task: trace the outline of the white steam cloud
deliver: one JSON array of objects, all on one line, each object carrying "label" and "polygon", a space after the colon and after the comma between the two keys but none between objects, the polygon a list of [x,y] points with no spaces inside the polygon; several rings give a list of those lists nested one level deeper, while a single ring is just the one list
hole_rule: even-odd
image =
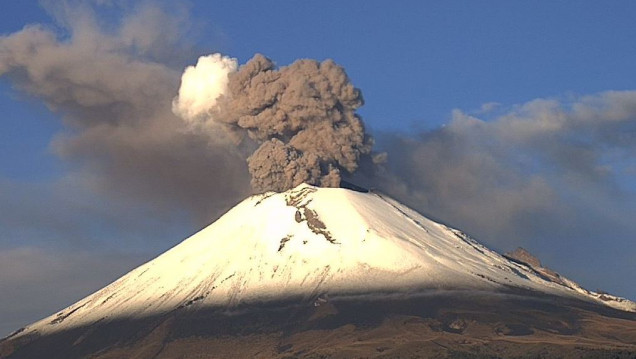
[{"label": "white steam cloud", "polygon": [[228,75],[237,70],[238,66],[237,60],[217,53],[205,56],[201,56],[195,66],[188,66],[185,70],[182,76],[178,96],[173,100],[172,107],[173,113],[180,117],[190,124],[194,125],[198,123],[200,119],[204,119],[209,116],[209,112],[216,104],[216,99],[226,91],[228,83]]}]

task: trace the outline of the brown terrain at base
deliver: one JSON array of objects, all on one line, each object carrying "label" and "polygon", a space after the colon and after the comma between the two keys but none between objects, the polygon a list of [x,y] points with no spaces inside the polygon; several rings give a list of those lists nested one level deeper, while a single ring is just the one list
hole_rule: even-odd
[{"label": "brown terrain at base", "polygon": [[0,358],[85,358],[104,359],[127,358],[366,358],[636,358],[636,313],[625,312],[578,300],[515,291],[506,293],[437,292],[407,297],[332,298],[316,307],[313,301],[300,301],[239,308],[230,313],[225,309],[187,307],[159,316],[133,320],[129,319],[109,321],[46,336],[7,338],[0,342]]}]

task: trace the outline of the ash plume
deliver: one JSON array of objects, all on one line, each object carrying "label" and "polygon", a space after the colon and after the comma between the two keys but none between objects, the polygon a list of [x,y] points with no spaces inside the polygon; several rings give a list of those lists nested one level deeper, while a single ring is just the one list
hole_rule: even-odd
[{"label": "ash plume", "polygon": [[[217,216],[250,192],[247,170],[243,162],[245,157],[233,146],[200,133],[187,131],[187,126],[171,112],[171,102],[177,91],[184,60],[194,55],[186,40],[188,18],[179,16],[181,9],[145,2],[134,6],[130,12],[110,4],[96,5],[88,2],[68,1],[50,4],[60,26],[53,28],[41,25],[30,25],[12,34],[0,37],[0,77],[9,79],[14,87],[27,96],[41,101],[60,116],[65,130],[53,139],[50,147],[60,157],[74,165],[68,176],[91,190],[122,201],[140,203],[158,212],[186,211],[202,224]],[[97,11],[103,7],[121,14],[117,24],[106,26],[98,19]]]},{"label": "ash plume", "polygon": [[[304,182],[325,187],[339,186],[342,170],[352,174],[358,167],[360,158],[370,155],[373,141],[366,133],[361,119],[355,112],[363,103],[361,92],[352,85],[343,68],[331,61],[299,60],[289,66],[278,68],[270,59],[258,54],[235,72],[236,60],[216,55],[201,58],[195,67],[188,68],[184,74],[178,96],[173,103],[173,111],[193,126],[208,132],[211,136],[218,137],[220,132],[226,133],[236,143],[249,142],[244,147],[256,148],[247,158],[252,187],[258,191],[283,191]],[[227,84],[221,92],[218,87],[225,85],[224,81],[213,81],[222,77],[218,74],[227,73]],[[209,85],[201,87],[200,78],[209,78]]]}]

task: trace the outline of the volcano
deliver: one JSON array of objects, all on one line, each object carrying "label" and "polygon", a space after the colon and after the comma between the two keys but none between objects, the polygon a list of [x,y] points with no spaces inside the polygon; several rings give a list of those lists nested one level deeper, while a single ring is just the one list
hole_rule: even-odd
[{"label": "volcano", "polygon": [[589,291],[546,267],[524,250],[505,256],[489,249],[462,232],[429,219],[381,193],[337,188],[318,188],[304,184],[283,193],[267,193],[249,197],[207,227],[151,261],[135,269],[104,288],[61,311],[13,333],[0,342],[0,358],[190,358],[397,357],[554,357],[634,357],[636,350],[636,303],[621,297]]}]

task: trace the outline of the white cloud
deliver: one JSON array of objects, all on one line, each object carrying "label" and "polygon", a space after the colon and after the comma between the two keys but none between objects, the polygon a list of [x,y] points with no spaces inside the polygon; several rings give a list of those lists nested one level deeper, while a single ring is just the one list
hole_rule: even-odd
[{"label": "white cloud", "polygon": [[205,120],[208,115],[210,110],[216,105],[217,98],[226,92],[228,81],[228,75],[237,70],[238,64],[237,60],[217,53],[205,56],[201,56],[195,66],[190,66],[185,69],[182,78],[178,96],[174,99],[172,107],[174,113],[193,125],[200,119]]}]

